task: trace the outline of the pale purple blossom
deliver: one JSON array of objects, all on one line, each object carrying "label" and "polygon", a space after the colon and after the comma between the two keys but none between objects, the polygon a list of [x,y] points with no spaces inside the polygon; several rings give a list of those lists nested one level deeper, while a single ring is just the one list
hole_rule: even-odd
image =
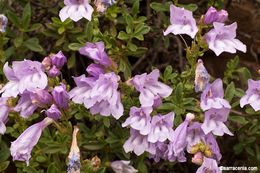
[{"label": "pale purple blossom", "polygon": [[61,73],[60,68],[59,70],[56,66],[52,66],[47,72],[48,76],[53,78],[59,76]]},{"label": "pale purple blossom", "polygon": [[203,91],[208,84],[210,79],[210,76],[207,71],[204,65],[203,66],[203,61],[200,59],[199,59],[196,65],[195,76],[195,82],[194,80],[195,86],[195,92]]},{"label": "pale purple blossom", "polygon": [[164,36],[169,35],[167,34],[172,33],[175,35],[182,34],[186,34],[190,36],[193,39],[198,31],[198,29],[196,25],[196,20],[194,19],[191,11],[187,10],[182,7],[176,7],[175,5],[171,5],[170,8],[170,21],[171,25],[168,27],[164,33]]},{"label": "pale purple blossom", "polygon": [[30,92],[30,98],[33,104],[37,105],[39,107],[46,107],[46,106],[51,104],[52,102],[52,97],[47,90],[38,89],[34,90],[36,91]]},{"label": "pale purple blossom", "polygon": [[1,14],[0,15],[0,32],[3,33],[7,30],[6,29],[8,23],[8,19],[5,15]]},{"label": "pale purple blossom", "polygon": [[5,123],[6,123],[8,119],[8,115],[10,110],[9,106],[7,104],[8,98],[0,97],[0,134],[4,135],[3,134],[5,133],[6,129]]},{"label": "pale purple blossom", "polygon": [[174,117],[174,113],[172,112],[169,113],[165,115],[161,115],[159,114],[157,115],[152,117],[151,124],[151,130],[148,135],[148,141],[152,143],[161,142],[163,142],[167,140],[167,139],[171,141],[174,134],[173,127]]},{"label": "pale purple blossom", "polygon": [[239,50],[245,53],[246,51],[246,45],[244,44],[239,40],[235,38],[236,36],[237,23],[236,22],[230,25],[224,25],[224,23],[214,22],[213,24],[214,28],[209,31],[205,36],[206,42],[208,43],[209,49],[210,49],[218,56],[223,52],[236,53],[236,50]]},{"label": "pale purple blossom", "polygon": [[2,92],[2,97],[17,97],[18,94],[22,94],[25,90],[32,91],[36,89],[44,89],[47,85],[48,81],[47,76],[44,72],[44,68],[42,64],[40,62],[28,60],[23,60],[25,61],[14,61],[11,69],[8,65],[8,63],[5,63],[3,70],[5,75],[9,81],[0,91],[1,94]]},{"label": "pale purple blossom", "polygon": [[240,106],[243,108],[245,105],[250,104],[255,111],[259,111],[260,109],[260,80],[257,81],[250,79],[248,81],[248,88],[246,92],[246,96],[245,94],[240,100]]},{"label": "pale purple blossom", "polygon": [[50,118],[54,119],[55,120],[59,119],[61,117],[61,113],[57,106],[54,104],[52,104],[50,108],[47,110],[46,110],[45,114]]},{"label": "pale purple blossom", "polygon": [[29,161],[31,157],[31,152],[33,148],[38,142],[43,130],[50,124],[54,121],[50,118],[46,117],[45,119],[40,122],[33,125],[26,129],[15,141],[11,142],[11,144],[10,151],[13,158],[13,160],[25,161],[28,167],[29,164]]},{"label": "pale purple blossom", "polygon": [[59,15],[60,18],[63,23],[67,18],[69,18],[76,22],[83,18],[87,19],[87,20],[91,21],[92,15],[92,14],[94,10],[90,4],[89,5],[89,0],[64,0],[64,2],[65,6],[60,10]]},{"label": "pale purple blossom", "polygon": [[145,107],[152,106],[154,105],[154,100],[159,98],[157,97],[165,98],[171,95],[172,91],[172,88],[163,83],[158,81],[159,75],[159,71],[160,70],[156,69],[149,74],[145,73],[141,75],[137,75],[132,78],[130,82],[130,83],[134,85],[135,89],[140,92],[139,100],[140,100],[141,105]]},{"label": "pale purple blossom", "polygon": [[98,78],[100,74],[104,74],[105,72],[104,68],[101,66],[102,65],[92,63],[92,64],[89,65],[86,70],[88,73],[90,75],[94,77]]},{"label": "pale purple blossom", "polygon": [[139,131],[141,135],[148,135],[151,130],[151,117],[150,115],[153,110],[151,107],[144,107],[138,108],[134,106],[130,108],[130,115],[122,125],[122,127],[130,126],[132,128]]},{"label": "pale purple blossom", "polygon": [[67,60],[66,56],[61,52],[63,51],[60,51],[56,54],[54,54],[50,55],[51,61],[52,61],[52,65],[56,66],[59,70],[60,69],[64,66],[67,61]]},{"label": "pale purple blossom", "polygon": [[212,24],[214,22],[218,22],[223,23],[227,20],[228,16],[228,12],[226,10],[222,10],[218,11],[213,7],[210,7],[207,11],[204,17],[204,23],[208,24]]},{"label": "pale purple blossom", "polygon": [[210,150],[212,154],[212,158],[218,161],[220,161],[222,157],[222,155],[221,155],[219,147],[215,137],[214,137],[212,133],[210,133],[206,135],[204,140],[203,141],[208,147],[209,145]]},{"label": "pale purple blossom", "polygon": [[208,110],[212,108],[218,109],[222,108],[226,108],[230,109],[231,107],[228,101],[223,98],[224,97],[224,93],[223,84],[221,79],[216,79],[212,84],[208,84],[204,90],[201,95],[201,100],[200,107],[201,107],[203,111]]},{"label": "pale purple blossom", "polygon": [[220,173],[222,172],[219,168],[216,160],[209,158],[205,157],[203,158],[203,162],[202,164],[198,169],[196,172],[197,173],[208,173],[206,172],[215,173]]},{"label": "pale purple blossom", "polygon": [[106,67],[111,65],[112,63],[111,59],[108,56],[105,50],[105,47],[104,42],[100,41],[100,42],[93,43],[87,42],[85,46],[80,48],[79,51],[79,53],[88,57],[96,62],[97,63],[106,66]]},{"label": "pale purple blossom", "polygon": [[115,161],[111,162],[111,167],[114,171],[116,173],[136,173],[139,171],[137,170],[132,166],[130,165],[130,161],[122,160],[117,160],[119,161]]},{"label": "pale purple blossom", "polygon": [[231,133],[225,124],[223,123],[227,121],[227,120],[230,110],[226,108],[223,108],[219,109],[211,109],[205,112],[205,116],[203,124],[202,123],[201,127],[205,134],[207,134],[211,132],[215,135],[219,136],[223,136],[224,134],[225,133],[229,135],[233,136],[232,131]]},{"label": "pale purple blossom", "polygon": [[168,150],[168,143],[166,142],[158,142],[154,144],[155,150],[155,154],[151,154],[150,153],[149,158],[152,158],[155,162],[159,162],[161,159],[168,160],[167,152]]},{"label": "pale purple blossom", "polygon": [[58,86],[54,87],[54,88],[51,93],[52,93],[53,99],[55,103],[59,108],[63,109],[67,109],[68,107],[69,99],[69,95],[66,89],[66,86],[62,83]]},{"label": "pale purple blossom", "polygon": [[149,143],[147,139],[147,135],[141,135],[138,130],[131,129],[130,132],[130,136],[125,142],[123,146],[124,149],[126,153],[133,151],[138,157],[146,151],[150,153],[151,154],[155,154],[155,148],[152,143]]}]

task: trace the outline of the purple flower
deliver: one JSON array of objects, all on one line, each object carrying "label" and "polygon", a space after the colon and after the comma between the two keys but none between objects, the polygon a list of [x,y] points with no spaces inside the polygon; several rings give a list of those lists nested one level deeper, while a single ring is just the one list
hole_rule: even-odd
[{"label": "purple flower", "polygon": [[89,0],[64,0],[65,7],[62,8],[59,13],[59,16],[62,22],[63,22],[68,18],[69,18],[76,22],[83,18],[87,19],[87,20],[91,21],[92,15],[92,14],[94,10],[90,4],[89,5]]},{"label": "purple flower", "polygon": [[36,89],[43,89],[47,86],[48,80],[46,74],[44,73],[44,69],[43,65],[39,62],[35,61],[25,60],[23,61],[14,61],[13,64],[12,68],[9,67],[7,62],[4,66],[3,70],[5,75],[9,81],[0,91],[0,93],[3,93],[1,97],[17,97],[18,94],[22,94],[25,90],[32,91]]},{"label": "purple flower", "polygon": [[111,65],[112,63],[112,62],[109,58],[106,52],[105,51],[105,47],[104,42],[99,42],[93,43],[87,42],[85,46],[80,48],[79,51],[80,54],[87,56],[91,59],[95,61],[95,62],[100,64],[106,66],[106,67]]},{"label": "purple flower", "polygon": [[152,144],[148,142],[147,137],[148,136],[142,135],[139,132],[139,131],[132,129],[130,131],[130,136],[128,140],[124,143],[123,147],[126,153],[133,151],[138,157],[146,151],[152,154],[155,154],[155,149]]},{"label": "purple flower", "polygon": [[46,118],[40,122],[33,125],[26,129],[16,140],[11,143],[10,151],[13,158],[13,160],[25,161],[28,167],[29,164],[29,161],[31,157],[31,152],[33,148],[38,142],[43,130],[50,124],[54,121],[48,117]]},{"label": "purple flower", "polygon": [[230,110],[226,108],[221,108],[223,109],[211,109],[205,112],[205,118],[203,123],[201,127],[205,134],[207,134],[211,132],[215,135],[219,136],[223,136],[224,134],[225,133],[230,135],[233,136],[232,132],[229,131],[229,130],[224,123],[225,121],[226,123]]},{"label": "purple flower", "polygon": [[159,75],[159,71],[160,70],[156,69],[149,74],[145,73],[141,75],[138,75],[134,76],[130,82],[133,84],[136,89],[136,90],[140,92],[139,100],[140,100],[142,106],[146,107],[151,106],[153,106],[155,98],[156,99],[158,99],[158,96],[164,98],[165,98],[171,95],[172,91],[172,88],[158,81]]},{"label": "purple flower", "polygon": [[221,173],[221,170],[219,168],[216,160],[209,158],[205,157],[203,158],[203,162],[201,166],[201,168],[200,166],[196,172],[197,173],[205,173],[209,172],[216,173]]},{"label": "purple flower", "polygon": [[186,139],[187,143],[187,151],[190,153],[192,153],[192,147],[199,143],[200,143],[205,140],[206,135],[204,133],[201,128],[201,123],[196,122],[192,122],[187,129]]},{"label": "purple flower", "polygon": [[152,117],[151,126],[151,130],[149,134],[148,135],[148,141],[152,143],[159,142],[163,142],[167,140],[172,140],[172,137],[174,132],[172,128],[173,128],[174,114],[175,113],[171,112],[165,115],[159,115],[161,114]]},{"label": "purple flower", "polygon": [[4,135],[3,134],[5,133],[6,129],[5,123],[6,123],[8,119],[8,115],[10,110],[9,106],[7,104],[8,98],[6,98],[0,97],[0,134]]},{"label": "purple flower", "polygon": [[130,165],[130,161],[122,160],[117,160],[119,161],[114,161],[111,163],[111,167],[114,171],[116,173],[136,173],[139,171],[137,170],[132,166]]},{"label": "purple flower", "polygon": [[39,107],[45,107],[46,105],[50,105],[52,101],[52,97],[47,90],[38,89],[33,92],[30,92],[30,100],[31,100],[33,104],[37,105]]},{"label": "purple flower", "polygon": [[57,106],[63,109],[67,109],[68,108],[69,96],[68,92],[66,91],[66,87],[62,82],[60,85],[55,87],[52,91],[52,95],[55,102]]},{"label": "purple flower", "polygon": [[205,36],[206,41],[208,44],[210,49],[218,56],[223,52],[236,53],[236,49],[241,51],[245,53],[246,51],[246,45],[237,39],[235,39],[236,35],[237,24],[236,22],[230,25],[226,25],[226,27],[223,23],[215,22],[213,24],[214,28],[209,31]]},{"label": "purple flower", "polygon": [[167,34],[172,33],[175,35],[182,34],[186,34],[193,38],[194,38],[196,34],[198,31],[198,29],[196,25],[196,21],[193,17],[192,12],[183,8],[177,7],[173,5],[171,5],[170,8],[170,21],[171,25],[168,27],[164,33],[164,36],[169,35]]},{"label": "purple flower", "polygon": [[153,110],[151,107],[144,107],[138,108],[134,106],[135,107],[131,107],[130,111],[130,115],[122,125],[122,127],[130,126],[132,128],[139,131],[141,135],[148,135],[151,129],[151,117],[150,115]]},{"label": "purple flower", "polygon": [[210,79],[210,76],[207,71],[203,64],[203,61],[200,59],[199,59],[196,65],[195,76],[195,92],[203,91],[208,84]]},{"label": "purple flower", "polygon": [[228,101],[224,99],[223,100],[224,95],[223,84],[221,79],[217,79],[211,84],[207,85],[203,92],[202,92],[201,96],[201,100],[200,107],[201,107],[203,111],[208,110],[212,108],[218,109],[222,108],[226,108],[230,109],[231,107]]},{"label": "purple flower", "polygon": [[155,154],[151,154],[150,153],[149,158],[152,158],[155,162],[159,162],[161,158],[162,159],[167,160],[168,158],[167,159],[168,144],[165,142],[158,142],[154,144],[155,148]]},{"label": "purple flower", "polygon": [[54,120],[58,120],[61,116],[61,113],[57,106],[54,104],[51,105],[51,106],[45,113],[48,117],[54,119]]},{"label": "purple flower", "polygon": [[86,70],[88,73],[89,74],[94,77],[98,78],[100,74],[104,74],[105,73],[104,69],[101,65],[92,63],[92,64],[89,65]]},{"label": "purple flower", "polygon": [[108,116],[111,115],[118,119],[123,115],[123,106],[121,102],[121,100],[120,93],[117,91],[118,87],[118,82],[120,78],[120,77],[113,72],[112,72],[104,74],[100,74],[98,79],[88,78],[82,76],[75,81],[77,85],[78,86],[71,90],[69,94],[73,101],[80,104],[84,103],[84,106],[88,109],[90,109],[91,114],[95,114],[99,113],[104,116]]},{"label": "purple flower", "polygon": [[14,111],[19,112],[21,117],[26,118],[27,118],[33,114],[34,112],[38,107],[36,104],[35,105],[31,99],[31,93],[29,92],[24,92],[21,96],[21,97],[18,102],[18,104],[14,107]]},{"label": "purple flower", "polygon": [[3,33],[7,30],[6,29],[8,23],[8,19],[5,15],[1,14],[0,15],[0,32]]},{"label": "purple flower", "polygon": [[60,51],[56,54],[54,54],[50,56],[52,61],[52,65],[56,66],[57,68],[61,69],[67,61],[67,59],[63,53],[61,52],[63,51]]},{"label": "purple flower", "polygon": [[243,96],[240,101],[240,106],[243,108],[246,104],[250,104],[253,108],[255,111],[259,111],[260,109],[260,80],[256,81],[255,81],[251,79],[249,79],[248,82],[248,88],[246,92],[246,95]]},{"label": "purple flower", "polygon": [[209,146],[212,157],[214,159],[218,161],[220,161],[222,157],[222,155],[221,155],[219,147],[215,137],[214,137],[212,133],[210,133],[206,135],[204,140],[203,143],[204,141],[206,145]]},{"label": "purple flower", "polygon": [[227,19],[228,18],[228,14],[226,10],[222,10],[218,11],[213,7],[210,7],[206,13],[204,17],[204,23],[207,24],[212,24],[213,22],[217,22],[224,23]]},{"label": "purple flower", "polygon": [[47,73],[48,73],[49,77],[52,77],[53,78],[58,76],[62,73],[61,72],[56,66],[52,66]]}]

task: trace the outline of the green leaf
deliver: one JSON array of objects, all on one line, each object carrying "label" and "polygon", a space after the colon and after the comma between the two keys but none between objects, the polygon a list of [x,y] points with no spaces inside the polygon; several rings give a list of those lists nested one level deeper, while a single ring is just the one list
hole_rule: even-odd
[{"label": "green leaf", "polygon": [[183,7],[188,10],[193,12],[197,10],[198,9],[198,5],[196,4],[191,4],[193,3],[187,5],[185,4],[179,4],[180,7]]},{"label": "green leaf", "polygon": [[236,90],[234,83],[235,82],[231,82],[227,87],[225,91],[225,97],[230,103],[233,98],[235,94]]},{"label": "green leaf", "polygon": [[127,47],[129,50],[135,52],[138,48],[136,45],[131,42],[128,42]]},{"label": "green leaf", "polygon": [[151,8],[157,12],[165,12],[169,11],[170,6],[171,2],[162,3],[152,2],[150,5]]},{"label": "green leaf", "polygon": [[88,150],[92,150],[90,151],[96,150],[100,150],[104,148],[105,146],[105,144],[103,143],[95,142],[97,143],[91,142],[93,143],[84,144],[82,147]]},{"label": "green leaf", "polygon": [[131,66],[127,58],[123,57],[120,59],[119,66],[119,71],[123,72],[124,74],[125,80],[128,80],[131,76]]},{"label": "green leaf", "polygon": [[22,28],[26,30],[29,26],[31,18],[31,8],[30,3],[27,3],[23,10],[22,21]]},{"label": "green leaf", "polygon": [[70,43],[68,46],[69,49],[74,51],[78,51],[83,45],[79,43]]},{"label": "green leaf", "polygon": [[58,29],[58,32],[60,35],[65,32],[65,28],[66,27],[62,26]]},{"label": "green leaf", "polygon": [[117,37],[121,40],[128,40],[129,38],[128,34],[123,31],[120,31]]},{"label": "green leaf", "polygon": [[74,53],[69,59],[67,65],[68,69],[70,69],[74,67],[76,63],[76,58]]},{"label": "green leaf", "polygon": [[4,161],[6,162],[1,162],[0,165],[0,172],[4,172],[4,169],[5,171],[8,167],[10,163],[10,161]]},{"label": "green leaf", "polygon": [[245,119],[245,117],[230,115],[232,116],[229,116],[228,120],[229,118],[229,120],[239,124],[244,125],[249,122]]},{"label": "green leaf", "polygon": [[20,28],[20,21],[18,17],[19,16],[15,16],[17,15],[11,11],[8,11],[7,14],[8,18],[16,27]]},{"label": "green leaf", "polygon": [[182,103],[183,99],[183,84],[181,83],[179,83],[176,88],[175,91],[175,92],[174,96],[176,104],[180,105]]},{"label": "green leaf", "polygon": [[52,163],[48,166],[47,173],[56,173],[61,172],[55,167],[55,163]]},{"label": "green leaf", "polygon": [[136,16],[139,12],[139,7],[140,3],[139,0],[135,0],[135,1],[132,7],[132,12],[131,12],[133,16]]},{"label": "green leaf", "polygon": [[23,42],[23,37],[16,37],[14,40],[14,46],[17,48],[21,46]]},{"label": "green leaf", "polygon": [[43,49],[39,44],[39,40],[36,38],[31,38],[27,40],[23,43],[24,46],[33,51],[38,52],[42,52],[43,50]]}]

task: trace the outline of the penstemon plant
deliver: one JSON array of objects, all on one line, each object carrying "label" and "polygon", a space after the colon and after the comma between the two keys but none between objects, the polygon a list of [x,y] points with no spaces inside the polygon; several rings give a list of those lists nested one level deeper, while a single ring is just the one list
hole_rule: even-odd
[{"label": "penstemon plant", "polygon": [[[55,44],[55,53],[51,53],[40,61],[26,59],[19,61],[12,61],[11,67],[7,61],[3,66],[3,73],[7,80],[5,84],[1,86],[0,109],[0,134],[11,136],[10,153],[17,172],[65,172],[69,173],[90,172],[113,172],[120,173],[153,172],[148,166],[161,165],[167,164],[170,170],[163,168],[157,168],[159,172],[170,172],[181,171],[174,167],[183,162],[188,162],[187,167],[193,163],[192,171],[199,173],[220,172],[223,156],[217,141],[222,141],[224,135],[234,136],[244,134],[233,126],[232,122],[244,129],[251,125],[248,121],[260,112],[260,81],[251,79],[251,73],[244,67],[238,68],[238,57],[229,62],[223,79],[211,77],[203,63],[202,58],[206,52],[213,51],[217,57],[223,52],[234,53],[238,51],[246,52],[246,45],[236,38],[237,22],[227,25],[228,13],[224,10],[218,10],[211,6],[205,14],[197,18],[193,17],[194,6],[181,4],[177,1],[162,3],[152,2],[150,5],[154,12],[166,17],[170,24],[160,33],[165,42],[173,35],[181,38],[185,45],[186,59],[187,63],[181,72],[174,71],[172,66],[168,65],[163,72],[159,69],[153,68],[150,72],[133,75],[130,57],[141,57],[148,51],[149,47],[144,47],[140,42],[144,41],[147,33],[156,32],[154,28],[146,23],[147,17],[139,16],[140,0],[135,0],[128,3],[121,0],[96,0],[92,2],[88,0],[64,0],[64,4],[58,14],[60,19],[54,17],[44,33],[46,37],[55,37],[56,29],[60,37]],[[0,56],[4,61],[8,60],[8,52],[4,50],[6,45],[6,36],[7,17],[13,22],[17,22],[14,14],[10,12],[5,16],[0,14]],[[255,146],[256,155],[250,144],[256,141],[252,135],[251,143],[242,142],[234,146],[234,151],[237,155],[242,152],[243,148],[259,163],[258,146]],[[83,70],[87,72],[83,74],[76,73],[68,75],[68,69],[76,68],[83,62],[75,60],[76,55],[88,58],[91,63]],[[25,44],[15,40],[17,50],[21,46],[27,47],[31,51],[45,53],[35,40]],[[4,159],[0,159],[2,171],[6,170],[9,164],[9,150],[4,142],[1,146],[6,150]],[[248,80],[248,88],[245,93],[242,89],[236,87],[235,82],[242,76],[244,81]],[[26,36],[26,28],[20,28],[22,41]],[[80,28],[82,20],[87,20],[84,31]],[[101,26],[100,20],[107,20],[109,26]],[[192,172],[183,167],[181,172]],[[189,46],[186,35],[192,39]],[[253,127],[257,128],[258,121],[254,121]],[[257,134],[260,130],[256,129],[252,134]],[[24,12],[25,19],[30,21]],[[27,4],[27,10],[32,8]],[[76,39],[70,36],[75,34]],[[13,127],[7,126],[13,123]]]}]

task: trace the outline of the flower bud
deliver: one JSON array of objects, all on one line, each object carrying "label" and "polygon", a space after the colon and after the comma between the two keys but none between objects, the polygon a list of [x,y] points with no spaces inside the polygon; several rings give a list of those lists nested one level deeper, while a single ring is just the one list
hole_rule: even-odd
[{"label": "flower bud", "polygon": [[50,104],[52,101],[52,97],[49,93],[48,91],[39,89],[34,92],[30,94],[31,99],[33,104],[34,104],[40,107],[43,107]]},{"label": "flower bud", "polygon": [[4,33],[6,31],[6,27],[8,22],[8,18],[5,16],[6,15],[0,14],[0,32]]},{"label": "flower bud", "polygon": [[193,157],[192,159],[192,163],[194,163],[198,165],[202,165],[203,161],[203,154],[201,152],[197,152]]},{"label": "flower bud", "polygon": [[8,105],[8,98],[4,98],[0,97],[0,134],[4,135],[3,134],[5,133],[6,129],[5,123],[7,122],[8,118],[8,116],[10,109]]},{"label": "flower bud", "polygon": [[114,161],[111,163],[111,167],[115,172],[116,173],[135,173],[139,171],[137,170],[132,166],[130,165],[130,161],[122,160],[118,160],[120,161]]},{"label": "flower bud", "polygon": [[97,64],[93,64],[93,63],[89,65],[86,70],[88,73],[89,74],[94,77],[98,77],[100,74],[104,74],[104,70],[102,66]]},{"label": "flower bud", "polygon": [[42,62],[43,67],[44,65],[45,70],[49,70],[50,69],[52,65],[52,61],[51,61],[50,57],[45,57]]},{"label": "flower bud", "polygon": [[45,112],[48,117],[54,119],[54,120],[58,120],[61,116],[61,112],[60,111],[54,103],[49,109]]},{"label": "flower bud", "polygon": [[68,107],[69,97],[67,90],[66,92],[66,87],[62,82],[60,86],[57,86],[53,89],[52,94],[54,100],[57,106],[63,109],[66,109]]},{"label": "flower bud", "polygon": [[72,138],[72,142],[69,155],[68,157],[69,161],[68,166],[67,173],[80,173],[80,166],[81,168],[80,159],[80,152],[79,148],[77,144],[77,134],[79,130],[80,129],[76,126],[74,126],[74,128]]},{"label": "flower bud", "polygon": [[207,24],[212,24],[214,22],[218,22],[223,23],[227,20],[228,16],[227,10],[226,12],[225,10],[217,11],[214,7],[210,7],[206,13],[204,17],[204,23]]},{"label": "flower bud", "polygon": [[186,120],[191,121],[195,118],[195,115],[191,113],[187,113],[186,116]]},{"label": "flower bud", "polygon": [[59,69],[55,66],[51,66],[53,67],[47,72],[50,77],[55,77],[60,75],[61,73]]},{"label": "flower bud", "polygon": [[57,54],[51,55],[52,64],[58,68],[61,69],[67,61],[67,59],[63,53],[61,52],[63,51],[59,51]]}]

